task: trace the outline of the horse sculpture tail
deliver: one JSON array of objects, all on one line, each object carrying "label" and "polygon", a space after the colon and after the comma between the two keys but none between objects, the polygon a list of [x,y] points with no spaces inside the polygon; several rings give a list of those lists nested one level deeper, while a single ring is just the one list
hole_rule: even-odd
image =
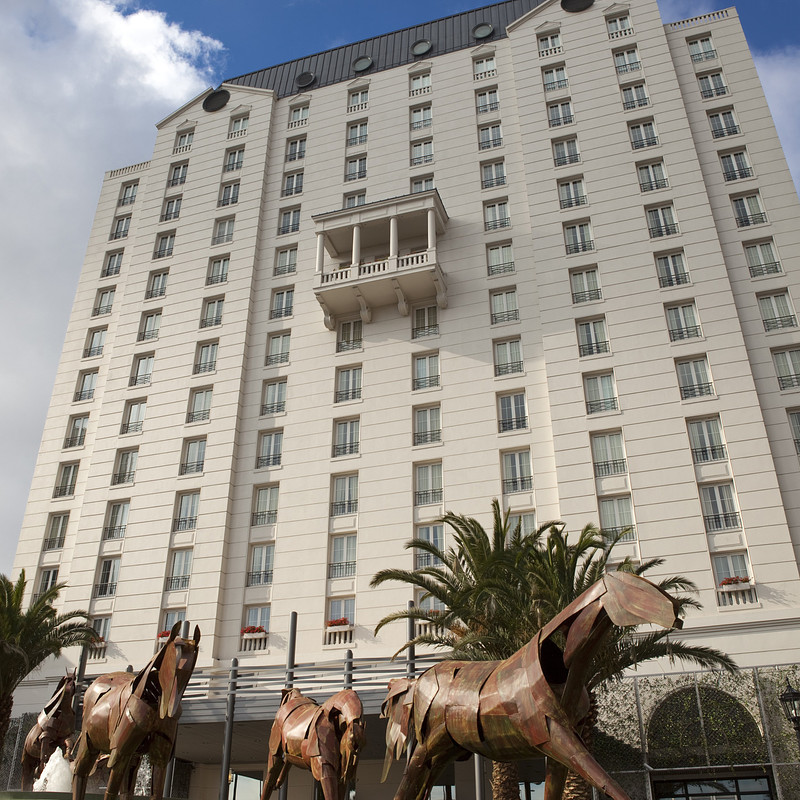
[{"label": "horse sculpture tail", "polygon": [[393,759],[399,760],[408,745],[410,730],[410,722],[413,718],[413,698],[416,681],[407,677],[390,680],[388,693],[381,707],[381,717],[388,719],[386,730],[386,751],[381,779],[381,783],[385,782]]}]

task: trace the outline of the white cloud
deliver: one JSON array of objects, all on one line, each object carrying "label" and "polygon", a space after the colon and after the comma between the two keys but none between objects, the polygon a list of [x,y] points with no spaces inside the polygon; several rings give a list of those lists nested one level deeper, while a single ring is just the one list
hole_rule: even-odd
[{"label": "white cloud", "polygon": [[0,136],[0,169],[4,178],[4,191],[0,195],[0,228],[2,232],[7,345],[0,367],[0,416],[4,421],[4,451],[0,469],[0,572],[9,572],[44,417],[103,172],[151,157],[155,122],[218,80],[215,75],[224,56],[222,44],[196,31],[188,31],[167,22],[163,13],[138,10],[111,0],[4,0],[0,8],[0,79],[5,88]]},{"label": "white cloud", "polygon": [[708,0],[658,0],[658,5],[662,18],[665,23],[687,19],[705,14],[719,9],[720,6],[718,2],[711,2]]}]

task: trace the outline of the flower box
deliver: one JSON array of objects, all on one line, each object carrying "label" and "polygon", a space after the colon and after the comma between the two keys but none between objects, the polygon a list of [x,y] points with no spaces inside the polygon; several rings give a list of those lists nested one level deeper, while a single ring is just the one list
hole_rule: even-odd
[{"label": "flower box", "polygon": [[242,640],[250,640],[265,639],[268,635],[266,631],[251,633],[245,633],[241,634]]},{"label": "flower box", "polygon": [[266,632],[265,628],[260,625],[256,626],[247,626],[242,628],[240,632],[241,635],[260,634],[265,634]]},{"label": "flower box", "polygon": [[744,591],[748,591],[752,585],[750,578],[740,578],[738,579],[727,579],[719,584],[718,590],[722,592],[732,593]]},{"label": "flower box", "polygon": [[339,629],[350,628],[351,624],[348,618],[341,618],[331,619],[326,622],[326,628],[330,629],[332,628]]}]

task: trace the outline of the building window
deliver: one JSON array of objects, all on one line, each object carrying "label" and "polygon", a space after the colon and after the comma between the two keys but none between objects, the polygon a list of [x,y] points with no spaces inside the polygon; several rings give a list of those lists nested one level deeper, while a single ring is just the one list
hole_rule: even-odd
[{"label": "building window", "polygon": [[290,332],[286,332],[270,335],[268,342],[268,352],[266,360],[266,366],[288,363],[289,359],[290,341],[291,336]]},{"label": "building window", "polygon": [[161,310],[148,312],[142,315],[137,336],[137,341],[144,341],[158,338],[161,321]]},{"label": "building window", "polygon": [[549,128],[554,128],[573,123],[574,117],[571,105],[571,101],[567,100],[559,103],[551,104],[547,106]]},{"label": "building window", "polygon": [[723,173],[723,177],[726,182],[752,177],[753,171],[749,164],[746,151],[742,150],[737,152],[721,155],[720,159]]},{"label": "building window", "polygon": [[286,400],[287,380],[280,380],[278,381],[268,381],[264,383],[262,402],[260,411],[261,415],[280,413],[285,412],[286,408]]},{"label": "building window", "polygon": [[358,418],[348,420],[338,421],[334,422],[334,441],[332,449],[332,458],[348,455],[359,454],[359,448],[360,422]]},{"label": "building window", "polygon": [[504,161],[499,161],[481,165],[481,184],[482,188],[489,188],[506,184],[506,178]]},{"label": "building window", "polygon": [[249,116],[240,116],[232,119],[229,126],[228,139],[237,138],[246,134],[249,123]]},{"label": "building window", "polygon": [[737,227],[746,227],[767,222],[767,218],[762,208],[759,195],[756,194],[752,195],[733,199],[733,208]]},{"label": "building window", "polygon": [[[332,623],[336,622],[338,626],[352,626],[354,622],[354,610],[355,598],[354,597],[342,598],[330,599],[328,603],[328,626],[333,627]],[[331,641],[326,637],[326,644],[335,643]]]},{"label": "building window", "polygon": [[199,491],[178,495],[176,506],[176,516],[173,520],[173,531],[184,531],[196,529],[197,525],[200,494]]},{"label": "building window", "polygon": [[562,46],[559,32],[554,32],[549,34],[543,35],[538,38],[538,49],[540,58],[561,53],[563,49]]},{"label": "building window", "polygon": [[223,184],[218,202],[218,206],[222,207],[232,205],[238,203],[240,187],[240,183],[236,182],[236,183]]},{"label": "building window", "polygon": [[263,606],[252,606],[245,608],[244,623],[244,631],[254,630],[257,634],[251,637],[243,633],[240,645],[241,651],[256,651],[266,649],[267,643],[267,635],[270,629],[270,613],[271,609],[269,605]]},{"label": "building window", "polygon": [[304,172],[297,172],[284,176],[283,187],[281,192],[281,196],[290,196],[301,193],[303,189],[304,177]]},{"label": "building window", "polygon": [[690,283],[690,277],[685,265],[683,252],[674,253],[656,257],[656,265],[660,288],[663,288]]},{"label": "building window", "polygon": [[702,333],[695,305],[692,301],[678,305],[665,307],[670,341],[679,341],[684,339],[701,337]]},{"label": "building window", "polygon": [[213,327],[221,324],[223,315],[224,303],[224,298],[215,298],[204,301],[200,324],[200,328],[204,328]]},{"label": "building window", "polygon": [[800,411],[791,411],[788,415],[791,430],[795,449],[798,455],[800,455]]},{"label": "building window", "polygon": [[582,222],[564,226],[564,235],[566,251],[567,254],[574,254],[591,251],[595,248],[590,222]]},{"label": "building window", "polygon": [[254,504],[254,508],[251,519],[251,526],[271,525],[276,523],[279,488],[277,485],[263,487],[257,488],[255,492]]},{"label": "building window", "polygon": [[701,96],[702,98],[707,99],[728,94],[728,88],[725,84],[723,76],[721,72],[717,72],[708,75],[700,76],[698,80]]},{"label": "building window", "polygon": [[617,51],[613,54],[616,72],[621,75],[639,71],[642,68],[637,49],[634,47],[628,49]]},{"label": "building window", "polygon": [[365,205],[366,203],[366,191],[344,195],[344,208],[353,208]]},{"label": "building window", "polygon": [[619,406],[615,386],[614,377],[612,372],[583,377],[584,389],[587,414],[592,414],[618,410]]},{"label": "building window", "polygon": [[150,299],[166,295],[166,290],[169,272],[167,271],[152,272],[149,277],[148,284],[145,294],[145,299]]},{"label": "building window", "polygon": [[648,231],[651,238],[658,238],[679,233],[678,225],[676,221],[673,207],[669,205],[661,207],[647,210]]},{"label": "building window", "polygon": [[[273,581],[274,557],[274,544],[261,544],[251,548],[249,569],[247,577],[247,586],[262,586],[271,585]],[[264,626],[266,631],[268,626]]]},{"label": "building window", "polygon": [[102,278],[114,276],[120,274],[122,264],[123,252],[125,251],[118,251],[107,254],[104,266],[100,276]]},{"label": "building window", "polygon": [[179,197],[172,198],[165,201],[160,221],[169,221],[179,218],[182,201],[182,196],[177,196]]},{"label": "building window", "polygon": [[718,416],[687,421],[687,426],[693,462],[697,464],[727,459],[727,454],[723,438],[720,420]]},{"label": "building window", "polygon": [[502,486],[503,494],[515,493],[532,490],[532,480],[530,451],[526,449],[502,454]]},{"label": "building window", "polygon": [[544,91],[547,92],[567,88],[569,85],[565,66],[560,65],[542,70],[542,76]]},{"label": "building window", "polygon": [[297,256],[297,247],[292,247],[278,250],[277,254],[277,258],[273,273],[275,276],[279,276],[289,274],[293,274],[296,272]]},{"label": "building window", "polygon": [[291,162],[303,159],[306,153],[306,137],[292,140],[287,143],[286,161]]},{"label": "building window", "polygon": [[704,37],[697,39],[688,41],[687,43],[692,61],[696,63],[716,58],[717,54],[710,37]]},{"label": "building window", "polygon": [[176,154],[190,151],[192,144],[194,135],[194,131],[189,131],[187,132],[179,133],[176,135],[175,144],[173,150],[173,154]]},{"label": "building window", "polygon": [[92,317],[111,313],[115,295],[115,287],[111,287],[109,288],[98,291],[94,306],[93,305]]},{"label": "building window", "polygon": [[153,258],[156,259],[168,257],[172,255],[174,246],[175,237],[175,233],[168,233],[159,236],[157,240],[155,249],[153,253]]},{"label": "building window", "polygon": [[490,293],[491,318],[491,325],[506,322],[515,321],[519,320],[519,311],[517,303],[516,288],[511,288]]},{"label": "building window", "polygon": [[741,131],[732,110],[718,112],[709,114],[709,121],[713,138],[716,139],[739,134]]},{"label": "building window", "polygon": [[126,404],[123,416],[123,421],[120,432],[122,434],[137,433],[142,431],[146,412],[146,399],[129,400]]},{"label": "building window", "polygon": [[653,122],[636,123],[629,126],[629,133],[632,147],[634,150],[652,146],[658,145],[659,141],[655,131],[655,127]]},{"label": "building window", "polygon": [[622,90],[622,95],[623,109],[628,110],[648,106],[650,103],[645,84],[643,83],[625,87]]},{"label": "building window", "polygon": [[669,184],[665,171],[663,161],[658,161],[649,164],[639,165],[637,168],[640,191],[647,192],[667,188]]},{"label": "building window", "polygon": [[232,172],[241,169],[243,165],[244,153],[244,148],[232,150],[227,152],[225,156],[224,167],[224,172]]},{"label": "building window", "polygon": [[425,73],[418,74],[410,77],[409,96],[413,97],[431,93],[431,75],[429,71]]},{"label": "building window", "polygon": [[193,374],[201,374],[215,371],[217,362],[218,348],[218,342],[206,342],[198,345],[196,358],[193,369]]},{"label": "building window", "polygon": [[[714,555],[712,559],[717,590],[717,601],[720,606],[744,605],[758,602],[755,588],[752,584],[752,575],[749,569],[746,554],[742,552],[726,554]],[[744,794],[740,795],[736,797],[747,797]]]},{"label": "building window", "polygon": [[523,372],[523,362],[521,352],[521,344],[519,338],[510,340],[495,342],[493,346],[494,360],[494,372],[495,376],[499,376]]},{"label": "building window", "polygon": [[130,501],[127,500],[111,503],[108,508],[106,524],[103,529],[102,536],[102,540],[110,540],[124,538],[126,531],[129,516],[130,506]]},{"label": "building window", "polygon": [[758,296],[759,308],[765,331],[772,331],[787,328],[797,327],[797,320],[791,305],[788,292],[784,291],[776,293]]},{"label": "building window", "polygon": [[347,130],[347,135],[346,144],[348,147],[357,145],[366,144],[368,137],[368,121],[359,121],[361,122],[349,123]]},{"label": "building window", "polygon": [[290,209],[285,210],[280,213],[280,220],[278,232],[280,234],[284,234],[298,231],[300,226],[300,208]]},{"label": "building window", "polygon": [[562,166],[580,162],[580,154],[578,150],[577,138],[572,139],[558,141],[553,143],[553,153],[555,166]]},{"label": "building window", "polygon": [[212,244],[218,244],[230,242],[233,240],[234,225],[234,218],[227,218],[229,219],[218,220],[215,224],[214,234],[212,238]]},{"label": "building window", "polygon": [[346,167],[344,179],[347,182],[359,179],[365,178],[367,173],[367,160],[366,156],[359,156],[359,157],[346,160]]},{"label": "building window", "polygon": [[115,595],[116,591],[119,574],[120,558],[112,558],[110,559],[105,559],[100,563],[99,578],[98,582],[94,588],[94,597],[110,597]]},{"label": "building window", "polygon": [[434,305],[414,309],[413,318],[412,339],[422,338],[430,336],[436,336],[439,334],[438,313],[438,308]]},{"label": "building window", "polygon": [[499,245],[492,245],[487,247],[487,274],[491,276],[500,274],[511,273],[515,272],[515,265],[513,253],[513,249],[511,244],[503,244]]},{"label": "building window", "polygon": [[591,435],[591,447],[594,473],[597,478],[612,475],[627,473],[627,466],[621,431],[615,431],[606,433],[595,434]]},{"label": "building window", "polygon": [[579,270],[570,272],[570,281],[572,297],[572,302],[575,304],[602,299],[602,291],[599,284],[599,276],[597,268],[589,268],[591,269]]},{"label": "building window", "polygon": [[330,511],[330,516],[337,516],[347,514],[356,513],[358,509],[358,474],[336,476],[333,478],[332,493],[332,499]]},{"label": "building window", "polygon": [[615,39],[634,34],[634,32],[629,15],[625,14],[618,17],[606,18],[606,22],[609,39]]},{"label": "building window", "polygon": [[51,590],[57,584],[59,568],[55,567],[56,568],[42,569],[39,575],[38,587],[38,591],[33,594],[31,602],[35,602],[41,598],[43,594]]},{"label": "building window", "polygon": [[228,256],[220,258],[212,259],[209,266],[206,281],[206,285],[214,285],[227,282],[230,259]]},{"label": "building window", "polygon": [[119,206],[134,204],[138,188],[138,183],[133,183],[131,184],[127,184],[122,187],[122,191],[118,203]]},{"label": "building window", "polygon": [[98,637],[97,641],[90,645],[88,649],[88,659],[103,659],[106,655],[106,647],[107,643],[110,639],[110,629],[111,617],[96,617],[91,620],[92,627]]},{"label": "building window", "polygon": [[362,320],[357,319],[343,322],[339,324],[336,347],[336,352],[342,352],[361,349],[363,345],[362,334]]},{"label": "building window", "polygon": [[45,538],[43,544],[43,550],[47,551],[61,549],[64,545],[69,519],[69,512],[50,515]]},{"label": "building window", "polygon": [[80,374],[76,391],[73,397],[74,402],[93,399],[98,377],[98,371],[85,372]]},{"label": "building window", "polygon": [[211,388],[204,388],[192,391],[189,401],[189,407],[186,420],[189,423],[204,421],[209,419],[213,392]]},{"label": "building window", "polygon": [[473,60],[473,73],[474,81],[497,76],[496,61],[494,56],[489,56]]},{"label": "building window", "polygon": [[519,526],[519,532],[523,537],[528,536],[535,532],[536,528],[536,519],[534,511],[509,514],[508,521],[508,529],[513,535]]},{"label": "building window", "polygon": [[361,110],[366,110],[368,107],[369,93],[368,88],[351,91],[348,95],[347,111],[350,112]]},{"label": "building window", "polygon": [[335,536],[331,538],[331,544],[330,561],[328,571],[328,578],[333,579],[338,578],[351,577],[356,574],[356,534],[346,534],[348,535]]},{"label": "building window", "polygon": [[134,358],[132,373],[129,382],[129,386],[148,385],[151,383],[154,359],[153,354],[144,354]]},{"label": "building window", "polygon": [[[433,524],[431,525],[423,525],[417,527],[414,538],[421,542],[424,542],[434,547],[440,551],[444,550],[444,529],[442,524]],[[430,553],[425,550],[417,549],[415,553],[414,565],[415,569],[421,569],[427,567],[436,567],[441,566],[442,562],[439,558]]]},{"label": "building window", "polygon": [[111,478],[111,485],[117,485],[127,483],[131,483],[135,480],[135,475],[138,458],[138,449],[118,451],[114,472]]},{"label": "building window", "polygon": [[168,591],[187,589],[189,587],[191,570],[192,556],[192,549],[174,550],[171,561],[170,573],[165,582],[165,590]]},{"label": "building window", "polygon": [[800,349],[791,349],[789,350],[775,352],[773,356],[777,372],[779,385],[780,389],[784,389],[800,387]]},{"label": "building window", "polygon": [[606,353],[610,353],[610,346],[606,329],[604,317],[593,320],[577,322],[577,334],[579,350],[579,355],[581,357]]},{"label": "building window", "polygon": [[498,429],[500,433],[509,431],[525,429],[528,427],[528,419],[526,409],[525,395],[523,391],[519,391],[508,394],[498,395]]},{"label": "building window", "polygon": [[410,166],[417,166],[433,162],[433,140],[424,140],[426,141],[414,142],[411,146]]},{"label": "building window", "polygon": [[441,441],[441,416],[440,405],[426,407],[413,409],[413,423],[414,427],[413,436],[413,445],[429,444]]},{"label": "building window", "polygon": [[101,328],[89,331],[87,338],[86,345],[83,351],[83,357],[86,358],[102,355],[107,332],[107,328]]},{"label": "building window", "polygon": [[309,109],[309,105],[303,105],[296,107],[290,109],[289,117],[288,128],[295,128],[304,126],[308,123]]},{"label": "building window", "polygon": [[337,371],[336,388],[334,401],[338,403],[362,398],[362,366],[351,367],[341,368]]},{"label": "building window", "polygon": [[484,222],[485,230],[494,230],[509,227],[511,222],[509,214],[507,201],[499,201],[495,202],[484,204]]},{"label": "building window", "polygon": [[729,529],[737,529],[741,527],[741,521],[734,495],[733,486],[730,482],[700,486],[700,498],[706,532],[714,532]]},{"label": "building window", "polygon": [[439,353],[432,353],[414,357],[413,363],[414,371],[412,385],[412,389],[417,390],[440,386]]},{"label": "building window", "polygon": [[558,183],[558,188],[560,208],[570,208],[584,205],[588,203],[584,182],[582,178],[579,178]]},{"label": "building window", "polygon": [[415,485],[414,500],[415,506],[437,503],[441,503],[443,498],[442,479],[442,462],[435,462],[426,464],[419,464],[414,466],[414,481]]},{"label": "building window", "polygon": [[131,216],[124,216],[126,217],[117,218],[114,223],[110,237],[111,240],[116,240],[127,237],[130,228]]},{"label": "building window", "polygon": [[598,503],[600,526],[605,533],[615,537],[620,536],[619,541],[624,542],[635,541],[635,528],[630,495],[625,495],[617,497],[600,499]]},{"label": "building window", "polygon": [[751,277],[760,277],[766,275],[782,273],[781,265],[775,250],[773,240],[763,242],[744,245],[745,254]]},{"label": "building window", "polygon": [[206,438],[188,440],[184,443],[182,459],[179,470],[180,475],[200,473],[203,472],[206,447]]},{"label": "building window", "polygon": [[500,124],[495,124],[478,128],[479,138],[479,149],[484,150],[502,146],[503,143],[502,132]]},{"label": "building window", "polygon": [[89,415],[74,416],[70,419],[66,435],[64,440],[63,447],[66,448],[80,447],[84,444],[89,420]]},{"label": "building window", "polygon": [[185,183],[188,171],[188,163],[183,163],[181,164],[173,165],[170,171],[170,176],[168,180],[168,186],[174,187]]},{"label": "building window", "polygon": [[432,175],[428,176],[424,176],[412,179],[411,182],[411,193],[417,193],[434,189],[434,179]]},{"label": "building window", "polygon": [[476,92],[476,113],[481,114],[486,113],[495,112],[499,109],[498,90],[493,88]]},{"label": "building window", "polygon": [[186,609],[172,609],[164,612],[162,631],[170,631],[174,627],[176,623],[183,623],[186,619]]},{"label": "building window", "polygon": [[688,360],[676,362],[676,366],[681,399],[688,399],[705,396],[712,396],[714,392],[706,358],[701,357]]},{"label": "building window", "polygon": [[270,319],[282,318],[291,316],[293,311],[293,303],[294,289],[290,287],[283,289],[273,291],[270,315]]}]

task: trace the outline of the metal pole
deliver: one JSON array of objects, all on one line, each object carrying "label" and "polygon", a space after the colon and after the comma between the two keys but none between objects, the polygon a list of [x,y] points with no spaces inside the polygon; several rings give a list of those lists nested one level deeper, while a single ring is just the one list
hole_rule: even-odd
[{"label": "metal pole", "polygon": [[[287,689],[293,687],[295,675],[295,660],[296,648],[297,626],[297,611],[292,611],[290,615],[286,668],[285,686]],[[288,773],[279,789],[279,800],[288,800]]]},{"label": "metal pole", "polygon": [[345,651],[344,672],[344,689],[352,689],[353,683],[353,652],[349,649]]},{"label": "metal pole", "polygon": [[484,773],[482,757],[476,753],[473,758],[474,764],[475,799],[476,800],[484,800]]},{"label": "metal pole", "polygon": [[[410,645],[407,649],[407,677],[413,679],[415,676],[415,645]],[[407,641],[410,641],[415,638],[415,620],[410,617],[407,620]],[[413,609],[415,605],[414,601],[408,601],[407,607],[409,610]]]},{"label": "metal pole", "polygon": [[73,699],[73,710],[75,714],[75,730],[80,732],[82,724],[82,715],[83,711],[82,700],[84,691],[83,686],[89,653],[89,649],[88,645],[83,645],[76,676],[75,693]]},{"label": "metal pole", "polygon": [[219,800],[227,800],[229,787],[228,782],[231,758],[231,748],[238,675],[238,658],[232,658],[228,686],[223,749],[220,780]]}]

